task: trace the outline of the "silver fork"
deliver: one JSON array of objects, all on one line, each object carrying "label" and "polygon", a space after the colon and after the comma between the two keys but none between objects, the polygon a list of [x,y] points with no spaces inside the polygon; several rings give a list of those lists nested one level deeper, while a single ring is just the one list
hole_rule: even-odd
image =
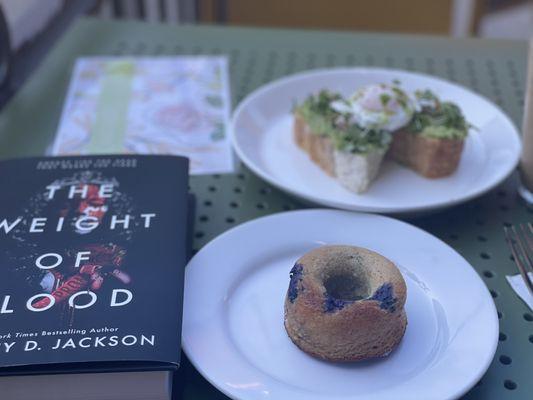
[{"label": "silver fork", "polygon": [[504,227],[505,236],[516,264],[523,279],[531,295],[533,295],[533,284],[528,274],[529,271],[533,271],[533,227],[531,223],[520,224],[509,227]]}]

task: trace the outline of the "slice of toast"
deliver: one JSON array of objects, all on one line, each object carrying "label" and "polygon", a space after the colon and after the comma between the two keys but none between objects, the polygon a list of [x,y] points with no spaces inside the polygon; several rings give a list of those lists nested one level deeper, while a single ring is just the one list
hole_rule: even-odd
[{"label": "slice of toast", "polygon": [[300,148],[304,150],[317,165],[318,165],[329,175],[336,178],[342,185],[351,191],[361,193],[367,190],[371,183],[376,178],[381,163],[385,153],[384,149],[375,150],[364,154],[351,153],[346,151],[337,150],[329,137],[321,135],[319,132],[313,132],[310,127],[301,116],[295,113],[294,118],[293,134],[296,142]]},{"label": "slice of toast", "polygon": [[394,133],[391,145],[387,155],[394,160],[411,168],[420,174],[428,178],[438,178],[447,176],[453,173],[457,168],[460,160],[464,145],[464,139],[433,138],[410,132],[405,127]]},{"label": "slice of toast", "polygon": [[336,175],[335,171],[334,148],[333,144],[330,138],[313,133],[310,127],[302,117],[295,112],[294,119],[294,124],[293,131],[295,140],[300,148],[307,152],[311,159],[317,164],[329,175],[335,177]]}]

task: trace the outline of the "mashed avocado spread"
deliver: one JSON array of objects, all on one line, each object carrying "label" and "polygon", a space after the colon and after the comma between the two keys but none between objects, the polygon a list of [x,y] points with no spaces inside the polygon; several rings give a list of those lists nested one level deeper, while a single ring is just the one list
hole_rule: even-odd
[{"label": "mashed avocado spread", "polygon": [[295,106],[293,111],[304,119],[314,133],[330,137],[332,140],[336,149],[353,153],[364,154],[376,149],[386,149],[391,141],[391,137],[390,133],[382,130],[362,128],[350,121],[349,115],[334,110],[331,106],[331,102],[343,99],[340,95],[323,90],[316,95],[311,95],[300,105]]},{"label": "mashed avocado spread", "polygon": [[467,136],[470,126],[465,119],[460,109],[456,104],[449,102],[442,102],[429,90],[415,92],[415,96],[420,106],[420,110],[414,113],[413,117],[408,127],[408,131],[427,137],[441,139],[463,139]]},{"label": "mashed avocado spread", "polygon": [[[336,149],[353,153],[364,154],[377,150],[386,150],[391,142],[394,131],[390,131],[375,125],[367,126],[357,123],[358,119],[354,118],[353,111],[346,111],[341,108],[331,106],[346,100],[339,94],[323,90],[316,95],[311,95],[302,103],[293,107],[293,112],[303,118],[310,127],[313,133],[331,138]],[[429,90],[415,92],[411,102],[416,106],[410,117],[404,121],[405,128],[409,133],[430,138],[443,139],[463,139],[467,136],[470,125],[465,119],[459,107],[451,102],[441,102],[437,96]],[[385,105],[391,100],[382,96],[378,99]]]}]

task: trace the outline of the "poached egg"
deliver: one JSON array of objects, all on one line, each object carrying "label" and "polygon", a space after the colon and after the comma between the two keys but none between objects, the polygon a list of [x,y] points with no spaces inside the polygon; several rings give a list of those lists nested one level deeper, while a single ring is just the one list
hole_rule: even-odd
[{"label": "poached egg", "polygon": [[414,101],[401,89],[395,85],[377,84],[372,84],[359,89],[352,95],[345,100],[339,100],[331,102],[331,107],[338,112],[349,116],[350,121],[365,129],[378,129],[392,132],[408,124],[412,117],[416,107]]}]

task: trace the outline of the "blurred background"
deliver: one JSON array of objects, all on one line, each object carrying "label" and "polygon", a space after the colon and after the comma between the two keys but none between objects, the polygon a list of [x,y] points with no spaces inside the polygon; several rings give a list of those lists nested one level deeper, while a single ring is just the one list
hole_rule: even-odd
[{"label": "blurred background", "polygon": [[83,15],[109,19],[135,19],[152,23],[238,25],[244,26],[391,32],[421,34],[444,35],[460,38],[473,37],[512,39],[527,39],[533,37],[533,0],[371,0],[139,0],[0,0],[0,106],[2,106],[33,71],[55,42],[75,19]]}]

